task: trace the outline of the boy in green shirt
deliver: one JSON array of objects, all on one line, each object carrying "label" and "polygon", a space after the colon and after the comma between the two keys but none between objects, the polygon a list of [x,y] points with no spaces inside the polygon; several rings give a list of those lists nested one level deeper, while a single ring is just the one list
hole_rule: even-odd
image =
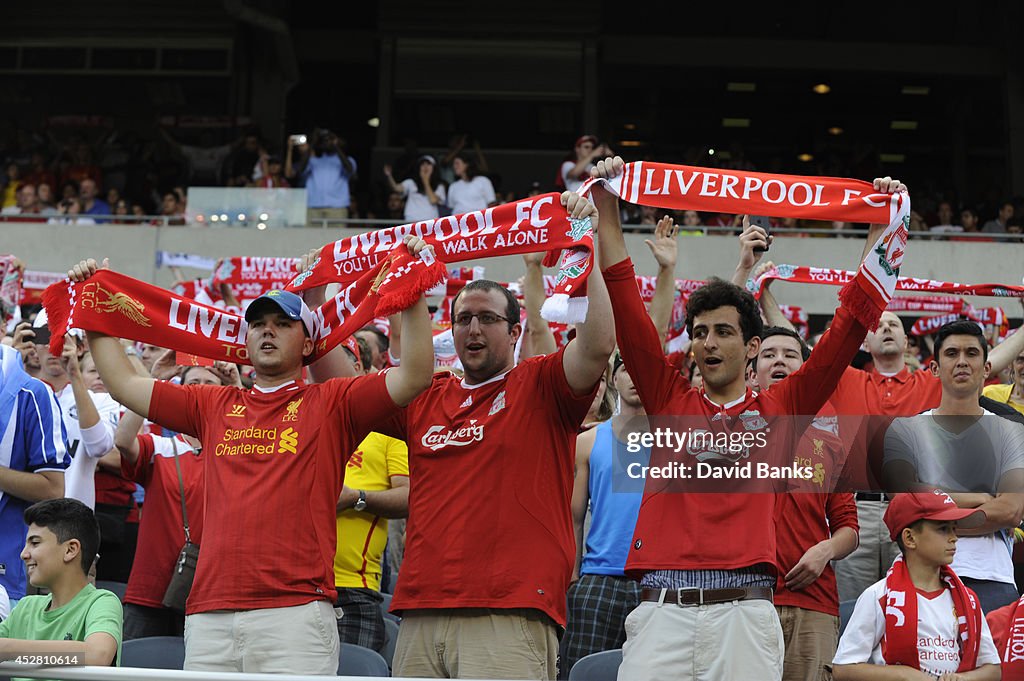
[{"label": "boy in green shirt", "polygon": [[24,657],[28,662],[47,663],[46,658],[66,658],[77,655],[77,664],[100,666],[119,665],[122,634],[122,608],[118,597],[109,591],[97,589],[86,579],[99,547],[99,528],[92,510],[77,500],[61,498],[39,502],[25,510],[24,519],[28,529],[25,547],[21,555],[30,585],[49,588],[50,595],[28,596],[20,600],[8,619],[0,623],[0,661]]}]

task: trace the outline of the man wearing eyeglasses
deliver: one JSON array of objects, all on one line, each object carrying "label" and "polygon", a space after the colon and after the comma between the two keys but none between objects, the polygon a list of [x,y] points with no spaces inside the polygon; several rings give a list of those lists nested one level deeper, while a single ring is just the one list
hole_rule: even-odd
[{"label": "man wearing eyeglasses", "polygon": [[[462,379],[447,373],[435,375],[432,386],[400,412],[389,434],[408,442],[410,485],[406,550],[391,609],[404,616],[393,664],[396,677],[555,679],[558,627],[565,625],[566,595],[575,553],[570,503],[573,481],[575,435],[590,406],[614,345],[611,311],[604,282],[596,276],[589,279],[587,321],[578,326],[576,338],[558,352],[514,364],[514,347],[522,332],[518,301],[509,291],[493,281],[477,280],[464,287],[452,302],[453,340],[465,373]],[[591,219],[596,232],[597,208],[577,195],[566,191],[560,199],[573,219]]]}]

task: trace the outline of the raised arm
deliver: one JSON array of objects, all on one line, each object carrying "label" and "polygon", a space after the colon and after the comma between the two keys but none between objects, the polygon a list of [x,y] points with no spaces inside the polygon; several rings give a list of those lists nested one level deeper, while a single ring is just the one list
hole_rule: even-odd
[{"label": "raised arm", "polygon": [[675,269],[678,253],[678,246],[676,241],[677,227],[671,217],[666,215],[656,224],[654,240],[645,240],[645,244],[649,247],[658,265],[654,294],[649,307],[649,313],[655,327],[664,340],[670,323],[675,293]]},{"label": "raised arm", "polygon": [[387,164],[382,168],[389,187],[390,191],[402,194],[404,197],[406,194],[406,190],[404,186],[396,182],[392,173],[392,165]]},{"label": "raised arm", "polygon": [[[615,340],[611,306],[606,286],[601,276],[591,276],[586,284],[589,303],[585,321],[577,325],[577,336],[568,344],[563,354],[563,366],[568,384],[575,394],[584,394],[592,390],[606,370],[609,357],[615,348]],[[563,192],[560,199],[567,210],[571,219],[590,219],[600,225],[600,210],[591,202],[575,193]],[[613,206],[613,212],[617,212],[617,206]]]},{"label": "raised arm", "polygon": [[[782,312],[780,306],[770,288],[772,280],[768,279],[764,284],[759,302],[763,316],[767,325],[780,327],[795,331],[796,329],[789,320]],[[774,267],[774,262],[768,261],[758,265],[751,275],[755,280],[766,271]]]},{"label": "raised arm", "polygon": [[[808,416],[816,414],[838,385],[840,379],[859,349],[866,335],[868,317],[873,317],[875,324],[882,312],[861,288],[857,280],[849,282],[841,294],[842,305],[837,309],[832,325],[816,346],[809,359],[799,369],[771,389],[786,403],[789,414]],[[861,266],[856,276],[859,281],[866,277],[864,260],[874,256],[870,248],[881,236],[888,226],[875,224],[869,230]],[[906,191],[907,187],[897,180],[886,177],[873,180],[876,191],[891,193]]]},{"label": "raised arm", "polygon": [[136,464],[139,454],[138,436],[145,419],[129,409],[120,418],[115,434],[115,445],[122,459],[132,465]]},{"label": "raised arm", "polygon": [[[136,413],[148,416],[154,379],[138,375],[130,363],[118,339],[98,332],[88,331],[87,336],[90,348],[98,371],[108,391],[115,400]],[[68,277],[75,282],[84,281],[94,274],[100,267],[93,258],[81,262],[68,271]],[[108,262],[104,259],[103,267],[108,268]]]},{"label": "raised arm", "polygon": [[[997,345],[990,351],[988,359],[991,365],[990,375],[995,375],[1002,371],[1011,364],[1016,357],[1024,350],[1024,323],[1018,329],[1001,343]],[[1019,300],[1024,308],[1024,297]]]},{"label": "raised arm", "polygon": [[[742,219],[743,231],[739,237],[740,247],[740,257],[731,282],[745,289],[748,280],[752,277],[756,279],[760,274],[774,266],[770,261],[758,265],[764,252],[755,249],[765,249],[773,242],[773,238],[766,233],[762,227],[750,224],[748,216],[744,215]],[[760,300],[760,306],[767,325],[795,330],[782,313],[776,300],[769,290],[770,280],[763,288]]]},{"label": "raised arm", "polygon": [[553,332],[545,319],[541,316],[540,311],[544,298],[544,289],[542,264],[545,254],[541,253],[523,254],[526,269],[523,281],[523,289],[524,305],[527,315],[527,322],[526,327],[530,345],[530,353],[522,355],[521,359],[525,359],[530,356],[535,356],[553,354],[558,349]]},{"label": "raised arm", "polygon": [[[425,298],[421,295],[418,300],[409,308],[402,312],[403,341],[402,356],[400,365],[389,370],[385,376],[387,388],[393,401],[400,406],[405,406],[428,387],[432,381],[434,362],[431,322]],[[405,237],[404,242],[412,255],[416,256],[426,248],[430,248],[422,239],[410,235]]]},{"label": "raised arm", "polygon": [[[592,194],[602,216],[598,229],[598,258],[609,296],[615,307],[614,326],[620,352],[648,414],[658,414],[674,390],[689,390],[688,381],[666,361],[660,337],[645,309],[635,282],[635,275],[622,232],[618,209],[618,199],[598,185],[594,185]],[[599,161],[592,171],[594,177],[611,179],[621,174],[624,164],[620,157]]]}]

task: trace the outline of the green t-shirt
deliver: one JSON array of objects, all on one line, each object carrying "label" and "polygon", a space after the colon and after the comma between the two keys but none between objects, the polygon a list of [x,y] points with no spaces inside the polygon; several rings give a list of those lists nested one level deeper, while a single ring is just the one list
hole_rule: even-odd
[{"label": "green t-shirt", "polygon": [[39,641],[43,640],[62,641],[66,640],[83,641],[92,634],[102,632],[110,635],[117,641],[117,653],[113,664],[120,667],[123,617],[121,603],[115,594],[107,590],[97,589],[91,584],[87,584],[68,604],[55,610],[47,610],[51,602],[51,595],[26,596],[19,601],[8,618],[0,623],[0,638],[9,638]]}]

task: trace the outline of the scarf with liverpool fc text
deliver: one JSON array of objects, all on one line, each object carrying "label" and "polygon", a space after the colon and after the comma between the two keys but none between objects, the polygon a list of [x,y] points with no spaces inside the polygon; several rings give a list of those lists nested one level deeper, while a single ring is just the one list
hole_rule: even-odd
[{"label": "scarf with liverpool fc text", "polygon": [[[245,343],[247,325],[243,316],[189,299],[111,270],[101,270],[84,282],[73,283],[66,279],[47,288],[42,297],[52,335],[51,352],[60,353],[67,329],[78,328],[157,345],[197,356],[249,364]],[[316,327],[314,335],[315,350],[308,362],[321,357],[376,317],[392,314],[410,306],[428,289],[446,277],[445,266],[426,252],[414,258],[403,244],[389,253],[359,279],[343,288],[330,300],[313,312]]]}]

